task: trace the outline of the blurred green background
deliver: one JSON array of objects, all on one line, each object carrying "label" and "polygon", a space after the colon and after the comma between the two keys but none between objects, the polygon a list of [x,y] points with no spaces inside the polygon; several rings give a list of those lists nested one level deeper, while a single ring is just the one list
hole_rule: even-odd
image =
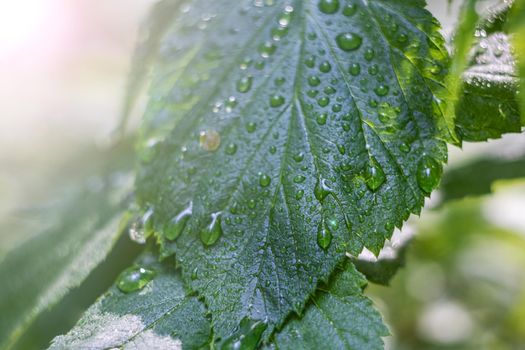
[{"label": "blurred green background", "polygon": [[[47,214],[65,202],[72,188],[81,183],[96,183],[88,166],[90,157],[100,157],[109,143],[111,132],[117,124],[131,57],[140,24],[154,0],[123,0],[101,1],[77,0],[0,0],[0,144],[0,262],[6,253],[49,224]],[[452,147],[442,189],[433,195],[421,217],[412,217],[405,229],[392,240],[391,246],[401,245],[414,234],[404,256],[405,264],[386,287],[371,284],[366,291],[384,315],[393,335],[385,340],[389,349],[525,349],[525,136],[510,135],[500,140],[479,144],[465,144],[462,150]],[[456,1],[449,7],[446,0],[431,0],[428,7],[442,21],[447,37],[452,32],[460,2]],[[132,118],[132,129],[140,118],[140,102]]]}]

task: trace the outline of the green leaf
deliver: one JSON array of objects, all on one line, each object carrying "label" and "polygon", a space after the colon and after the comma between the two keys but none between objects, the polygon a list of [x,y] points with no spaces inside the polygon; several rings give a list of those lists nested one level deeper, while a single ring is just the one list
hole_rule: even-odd
[{"label": "green leaf", "polygon": [[280,332],[276,334],[274,340],[275,348],[280,350],[293,349],[347,349],[361,350],[384,349],[381,337],[388,336],[389,332],[383,323],[380,315],[374,308],[371,301],[362,294],[362,290],[366,284],[366,279],[348,262],[342,271],[338,272],[327,290],[319,289],[302,318],[293,317]]},{"label": "green leaf", "polygon": [[261,1],[196,1],[181,9],[162,43],[144,129],[145,139],[137,185],[137,199],[144,210],[153,210],[152,222],[165,256],[175,252],[185,281],[207,301],[217,337],[228,337],[243,318],[268,321],[265,338],[293,311],[300,312],[320,281],[325,281],[348,251],[356,256],[365,246],[377,254],[385,242],[410,214],[419,212],[425,197],[439,183],[442,162],[446,160],[446,144],[440,139],[452,139],[450,122],[442,113],[448,94],[442,83],[447,72],[448,58],[437,23],[424,8],[424,1],[357,1],[350,3],[307,1],[277,1],[272,7]]},{"label": "green leaf", "polygon": [[[71,289],[80,285],[95,267],[104,260],[123,230],[120,224],[121,211],[129,204],[132,181],[126,181],[129,177],[129,166],[129,154],[120,147],[109,157],[111,164],[101,176],[90,176],[84,183],[76,184],[80,189],[75,190],[75,194],[63,204],[64,208],[57,213],[47,213],[50,226],[8,253],[0,263],[0,279],[2,283],[0,290],[0,307],[2,314],[0,321],[0,348],[9,348],[13,346],[39,314],[56,304]],[[89,169],[88,174],[96,173],[95,169]],[[113,171],[117,167],[121,172]]]},{"label": "green leaf", "polygon": [[156,276],[143,289],[125,293],[114,286],[93,305],[86,312],[76,325],[68,334],[56,337],[52,343],[50,349],[107,349],[116,347],[126,349],[202,349],[209,341],[211,331],[204,304],[195,297],[187,295],[179,275],[175,272],[173,267],[159,264],[154,254],[148,252],[143,254],[137,261],[137,266],[153,271]]},{"label": "green leaf", "polygon": [[499,138],[505,133],[521,131],[520,108],[517,100],[518,82],[515,71],[515,61],[512,53],[512,49],[507,34],[496,29],[503,27],[502,22],[506,17],[505,13],[509,10],[507,6],[501,9],[498,6],[498,12],[490,11],[486,18],[478,28],[475,44],[472,50],[470,63],[463,75],[464,83],[463,94],[456,108],[456,120],[458,133],[464,141],[482,141],[492,138]]},{"label": "green leaf", "polygon": [[492,192],[492,186],[495,181],[505,179],[510,180],[525,177],[525,157],[522,156],[515,158],[508,159],[491,156],[477,159],[457,167],[449,169],[444,175],[440,191],[442,195],[442,203],[452,200],[459,199],[469,196],[478,196],[490,193]]},{"label": "green leaf", "polygon": [[520,88],[519,102],[521,109],[521,119],[522,125],[525,125],[525,93],[523,92],[525,84],[525,42],[522,40],[525,34],[525,0],[516,0],[511,10],[511,14],[508,26],[511,33],[513,34],[512,39],[513,46],[514,46],[517,59],[517,63],[519,75]]}]

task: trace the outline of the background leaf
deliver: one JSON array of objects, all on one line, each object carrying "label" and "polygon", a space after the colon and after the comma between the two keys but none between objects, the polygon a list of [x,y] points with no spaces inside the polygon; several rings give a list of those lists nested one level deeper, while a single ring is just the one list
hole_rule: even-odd
[{"label": "background leaf", "polygon": [[503,31],[504,25],[510,5],[506,3],[505,7],[500,5],[488,12],[476,31],[476,38],[471,53],[470,63],[463,75],[464,83],[462,96],[456,108],[458,134],[464,141],[482,141],[492,138],[499,138],[505,133],[521,131],[520,107],[517,100],[518,82],[516,74],[515,61],[507,33]]},{"label": "background leaf", "polygon": [[209,341],[211,331],[204,304],[195,297],[188,296],[179,275],[175,272],[173,266],[162,265],[157,262],[155,254],[147,251],[137,261],[135,265],[154,271],[157,276],[141,290],[137,290],[126,294],[114,286],[89,309],[75,327],[67,334],[54,339],[50,349],[105,349],[117,347],[125,349],[202,349]]},{"label": "background leaf", "polygon": [[[130,202],[131,181],[129,175],[131,160],[129,150],[130,142],[110,152],[109,160],[99,173],[105,175],[90,177],[66,202],[60,212],[49,214],[49,220],[55,224],[23,243],[6,255],[0,263],[0,277],[2,284],[0,291],[0,307],[3,316],[0,320],[0,348],[13,346],[38,315],[58,302],[67,294],[70,289],[80,285],[89,274],[106,256],[124,229],[120,224],[122,211]],[[92,173],[97,173],[97,169],[91,169]]]}]

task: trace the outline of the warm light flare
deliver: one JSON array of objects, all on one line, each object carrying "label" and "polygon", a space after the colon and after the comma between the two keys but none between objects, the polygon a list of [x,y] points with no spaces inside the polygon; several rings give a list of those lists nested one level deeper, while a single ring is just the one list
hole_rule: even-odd
[{"label": "warm light flare", "polygon": [[0,0],[0,55],[8,54],[25,48],[30,45],[40,37],[45,37],[46,28],[48,24],[52,24],[53,18],[53,8],[51,1],[37,0]]}]

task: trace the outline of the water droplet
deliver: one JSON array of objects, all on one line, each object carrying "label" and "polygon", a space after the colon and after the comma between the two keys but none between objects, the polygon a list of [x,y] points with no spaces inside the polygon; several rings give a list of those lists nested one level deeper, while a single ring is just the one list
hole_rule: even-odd
[{"label": "water droplet", "polygon": [[269,151],[271,154],[275,154],[277,151],[277,150],[276,146],[270,146]]},{"label": "water droplet", "polygon": [[241,93],[246,93],[250,90],[252,86],[253,79],[251,76],[247,76],[238,80],[237,83],[236,88],[237,86],[237,91]]},{"label": "water droplet", "polygon": [[299,163],[300,162],[302,162],[304,158],[304,153],[302,152],[298,152],[300,153],[296,153],[293,157],[294,160]]},{"label": "water droplet", "polygon": [[293,181],[296,183],[303,183],[306,179],[306,177],[302,175],[298,175],[294,177]]},{"label": "water droplet", "polygon": [[333,236],[326,224],[324,218],[323,218],[319,224],[318,228],[317,237],[317,245],[324,250],[328,249],[331,243]]},{"label": "water droplet", "polygon": [[200,232],[200,238],[203,243],[207,246],[213,245],[219,238],[222,234],[221,219],[221,212],[211,214],[211,221],[209,225],[203,228]]},{"label": "water droplet", "polygon": [[193,204],[191,201],[186,208],[185,208],[172,219],[169,226],[165,231],[165,235],[167,239],[171,240],[175,240],[181,233],[186,225],[187,221],[191,217]]},{"label": "water droplet", "polygon": [[254,122],[249,122],[246,127],[246,130],[250,133],[256,132],[255,131],[257,127],[256,123]]},{"label": "water droplet", "polygon": [[259,177],[259,183],[261,187],[267,187],[269,186],[271,182],[271,178],[267,175],[262,173],[258,173]]},{"label": "water droplet", "polygon": [[141,217],[136,219],[131,225],[128,232],[130,239],[135,242],[139,244],[145,244],[147,237],[151,234],[153,223],[152,224],[153,209],[151,206]]},{"label": "water droplet", "polygon": [[372,157],[370,162],[365,171],[365,181],[370,190],[375,191],[386,181],[386,177],[382,168],[375,158]]},{"label": "water droplet", "polygon": [[308,57],[307,57],[305,61],[305,65],[310,68],[313,68],[315,65],[315,58],[314,56],[310,56]]},{"label": "water droplet", "polygon": [[259,52],[260,54],[263,58],[267,58],[272,55],[276,51],[276,47],[275,44],[269,41],[262,44],[259,47]]},{"label": "water droplet", "polygon": [[358,35],[354,33],[350,32],[345,32],[347,33],[342,33],[336,36],[336,42],[340,49],[347,52],[356,50],[361,46],[362,42],[362,38]]},{"label": "water droplet", "polygon": [[373,91],[379,96],[383,96],[387,95],[389,91],[389,87],[385,85],[380,85]]},{"label": "water droplet", "polygon": [[141,289],[145,287],[150,281],[154,279],[156,273],[152,270],[137,266],[131,267],[123,271],[119,276],[117,280],[117,286],[122,292],[127,293],[133,292]]},{"label": "water droplet", "polygon": [[319,125],[325,125],[327,120],[328,115],[326,113],[322,113],[317,116],[316,120]]},{"label": "water droplet", "polygon": [[213,151],[217,150],[220,145],[220,136],[218,132],[214,130],[208,130],[204,131],[201,131],[199,135],[199,141],[201,148],[207,151]]},{"label": "water droplet", "polygon": [[317,200],[321,202],[322,203],[328,195],[332,193],[332,190],[328,183],[329,182],[325,179],[319,178],[315,186],[314,190],[314,194]]},{"label": "water droplet", "polygon": [[361,67],[359,63],[352,63],[349,68],[349,71],[351,75],[355,76],[359,75],[361,71]]},{"label": "water droplet", "polygon": [[321,81],[318,76],[311,76],[308,78],[308,82],[310,86],[315,87],[319,85],[320,85]]},{"label": "water droplet", "polygon": [[372,49],[370,48],[366,50],[364,56],[367,61],[371,61],[375,56],[375,51]]},{"label": "water droplet", "polygon": [[256,207],[256,203],[254,199],[250,199],[248,202],[248,208],[253,209]]},{"label": "water droplet", "polygon": [[237,100],[235,96],[231,96],[226,100],[225,104],[226,112],[231,113],[231,112],[237,105]]},{"label": "water droplet", "polygon": [[226,154],[230,155],[234,155],[237,151],[238,147],[235,143],[231,143],[227,145],[225,150]]},{"label": "water droplet", "polygon": [[251,320],[245,317],[241,321],[239,326],[237,330],[222,343],[221,350],[246,350],[257,349],[263,333],[267,327],[267,322]]},{"label": "water droplet", "polygon": [[330,102],[330,98],[325,96],[322,97],[317,100],[319,106],[322,107],[323,107],[327,106]]},{"label": "water droplet", "polygon": [[325,61],[321,63],[319,67],[319,70],[324,73],[327,73],[331,71],[331,64],[327,61]]},{"label": "water droplet", "polygon": [[326,14],[332,14],[338,11],[339,9],[340,3],[339,5],[339,0],[320,0],[318,4],[318,7],[320,11]]},{"label": "water droplet", "polygon": [[417,180],[419,185],[422,190],[428,194],[432,192],[439,184],[442,173],[442,165],[432,158],[425,155],[420,161],[418,165],[417,172]]},{"label": "water droplet", "polygon": [[297,191],[295,196],[296,200],[299,200],[303,198],[304,194],[304,190],[299,190]]},{"label": "water droplet", "polygon": [[349,17],[353,15],[357,12],[357,5],[355,4],[347,4],[343,9],[343,15]]},{"label": "water droplet", "polygon": [[270,106],[274,108],[276,108],[282,106],[285,102],[285,100],[283,96],[279,95],[272,95],[270,98]]}]

